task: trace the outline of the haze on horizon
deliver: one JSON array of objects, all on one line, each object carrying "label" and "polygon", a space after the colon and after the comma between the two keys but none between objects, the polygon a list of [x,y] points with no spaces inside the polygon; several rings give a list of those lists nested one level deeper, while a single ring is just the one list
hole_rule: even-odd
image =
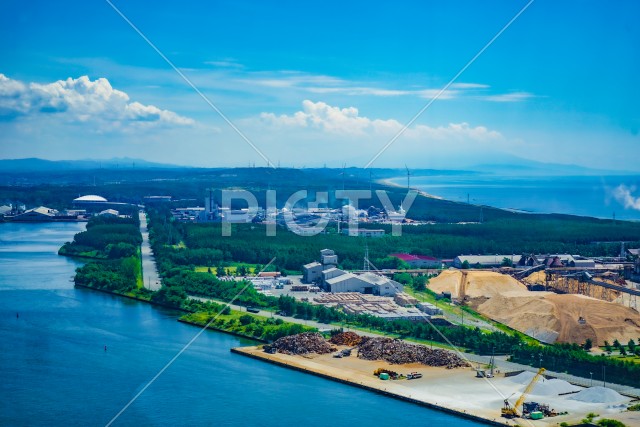
[{"label": "haze on horizon", "polygon": [[[485,2],[459,1],[448,4],[412,2],[382,8],[363,3],[281,4],[277,7],[259,2],[190,2],[183,4],[114,1],[115,5],[272,162],[288,166],[364,166],[527,2]],[[457,169],[480,163],[502,163],[516,158],[610,170],[640,171],[640,117],[637,113],[640,31],[635,22],[640,6],[631,1],[607,5],[596,2],[553,2],[534,1],[510,27],[373,163],[373,167],[399,167]],[[265,166],[266,162],[106,2],[8,2],[0,18],[0,34],[5,41],[0,54],[0,158],[74,159],[127,157],[194,166]]]}]

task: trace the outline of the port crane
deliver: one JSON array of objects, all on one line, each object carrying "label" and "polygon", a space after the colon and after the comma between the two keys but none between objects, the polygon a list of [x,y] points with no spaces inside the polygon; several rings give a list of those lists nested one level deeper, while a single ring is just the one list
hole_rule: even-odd
[{"label": "port crane", "polygon": [[523,404],[526,397],[532,390],[535,384],[543,374],[546,370],[541,367],[531,381],[527,386],[520,397],[512,407],[508,400],[510,398],[504,399],[504,405],[501,411],[502,417],[509,418],[514,418],[521,417],[517,409]]}]

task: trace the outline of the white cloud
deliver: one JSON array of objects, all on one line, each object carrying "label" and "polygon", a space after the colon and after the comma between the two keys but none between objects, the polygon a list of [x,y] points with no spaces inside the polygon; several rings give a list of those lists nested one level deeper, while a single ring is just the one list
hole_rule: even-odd
[{"label": "white cloud", "polygon": [[634,197],[632,193],[636,192],[636,187],[634,186],[627,187],[626,185],[622,184],[614,189],[612,193],[615,199],[623,205],[625,209],[629,209],[640,210],[640,197]]},{"label": "white cloud", "polygon": [[20,116],[32,116],[57,113],[63,115],[64,119],[73,122],[81,122],[96,121],[102,123],[109,123],[117,125],[143,123],[151,124],[192,125],[194,121],[168,110],[163,110],[152,105],[144,105],[138,102],[130,102],[129,96],[124,92],[113,88],[107,79],[101,77],[92,82],[86,75],[75,79],[70,78],[47,84],[31,83],[27,84],[11,79],[0,73],[0,117],[11,119]]},{"label": "white cloud", "polygon": [[481,97],[481,99],[494,102],[518,102],[526,100],[536,96],[532,94],[527,92],[514,92],[510,93],[494,95],[490,95]]},{"label": "white cloud", "polygon": [[491,95],[485,94],[492,88],[487,84],[463,82],[454,83],[441,93],[439,87],[434,88],[416,87],[408,89],[399,89],[367,84],[356,81],[351,81],[325,75],[316,75],[304,73],[297,71],[281,71],[277,72],[260,72],[246,73],[244,78],[237,80],[245,84],[277,89],[294,89],[319,94],[335,94],[351,96],[364,96],[387,97],[410,96],[427,99],[431,99],[438,95],[438,99],[447,100],[469,97],[476,99],[494,102],[520,102],[536,96],[527,92],[517,92]]},{"label": "white cloud", "polygon": [[486,84],[472,83],[467,83],[462,82],[458,83],[454,83],[449,87],[456,89],[486,89],[490,88],[490,86]]},{"label": "white cloud", "polygon": [[224,58],[226,59],[211,61],[205,61],[205,64],[213,66],[217,68],[236,68],[240,69],[244,68],[244,65],[236,61],[235,59],[231,58]]},{"label": "white cloud", "polygon": [[[394,119],[373,119],[360,115],[358,109],[354,107],[342,108],[329,105],[323,102],[313,102],[305,99],[302,104],[303,109],[291,115],[276,115],[272,113],[260,113],[261,122],[277,128],[310,128],[333,134],[357,136],[375,135],[390,136],[395,134],[403,128],[403,124]],[[404,134],[408,137],[418,139],[422,138],[438,140],[462,138],[480,141],[503,138],[500,133],[481,126],[471,127],[468,123],[451,123],[446,126],[432,127],[424,125],[419,125],[408,128]]]}]

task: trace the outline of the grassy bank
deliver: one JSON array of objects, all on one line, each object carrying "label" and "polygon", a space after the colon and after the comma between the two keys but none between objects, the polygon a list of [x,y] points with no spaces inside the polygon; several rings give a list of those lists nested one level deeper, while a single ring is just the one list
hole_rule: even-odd
[{"label": "grassy bank", "polygon": [[317,329],[295,323],[287,322],[280,319],[274,319],[242,312],[234,310],[230,310],[228,314],[219,314],[212,312],[198,312],[186,314],[179,319],[180,321],[203,327],[213,319],[215,319],[208,328],[244,337],[255,339],[266,342],[272,341],[283,336],[291,335],[311,331],[316,331]]}]

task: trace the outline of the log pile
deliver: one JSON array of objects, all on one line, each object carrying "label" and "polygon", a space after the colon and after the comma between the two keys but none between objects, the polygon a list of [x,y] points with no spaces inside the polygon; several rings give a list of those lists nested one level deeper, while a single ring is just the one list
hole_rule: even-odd
[{"label": "log pile", "polygon": [[440,349],[433,349],[420,345],[409,344],[400,340],[387,338],[369,338],[363,340],[358,349],[358,358],[369,360],[384,360],[392,364],[397,364],[420,363],[429,366],[445,367],[449,369],[469,366],[467,362],[452,352]]},{"label": "log pile", "polygon": [[359,345],[362,341],[362,337],[357,334],[353,332],[341,332],[331,337],[330,341],[332,344],[349,346],[351,347]]},{"label": "log pile", "polygon": [[308,332],[295,335],[287,336],[280,338],[273,343],[271,347],[276,349],[280,353],[291,355],[303,355],[311,353],[322,354],[330,353],[338,350],[324,339],[320,333]]}]

